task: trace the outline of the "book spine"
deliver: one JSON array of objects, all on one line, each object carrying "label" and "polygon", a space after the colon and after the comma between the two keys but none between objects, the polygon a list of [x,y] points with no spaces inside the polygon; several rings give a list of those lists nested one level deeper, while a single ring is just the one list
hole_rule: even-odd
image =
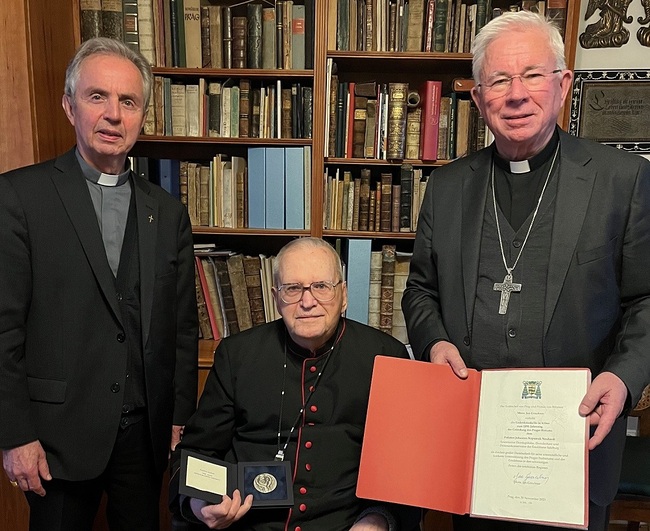
[{"label": "book spine", "polygon": [[223,43],[222,20],[222,11],[220,6],[208,6],[209,28],[210,63],[210,68],[222,68],[223,64]]},{"label": "book spine", "polygon": [[451,0],[436,0],[435,10],[434,31],[434,45],[433,50],[436,52],[444,52],[446,45],[446,36],[447,16],[448,2]]},{"label": "book spine", "polygon": [[228,272],[237,316],[238,327],[240,331],[247,330],[253,326],[252,321],[251,311],[243,265],[243,257],[240,253],[227,259]]},{"label": "book spine", "polygon": [[232,60],[233,56],[233,26],[232,28],[233,20],[231,6],[224,6],[222,14],[222,24],[223,46],[223,68],[232,68],[233,64]]},{"label": "book spine", "polygon": [[259,256],[244,256],[242,260],[246,285],[251,313],[252,326],[257,326],[266,322],[264,308],[260,270],[261,270],[261,261]]},{"label": "book spine", "polygon": [[313,135],[313,91],[311,87],[302,87],[302,113],[303,131],[302,138],[310,139]]},{"label": "book spine", "polygon": [[292,41],[291,48],[292,52],[291,57],[291,65],[292,69],[303,70],[305,69],[305,13],[305,5],[293,5],[292,22]]},{"label": "book spine", "polygon": [[210,27],[210,14],[209,7],[205,6],[201,6],[201,46],[202,68],[212,68],[211,50]]},{"label": "book spine", "polygon": [[422,110],[421,106],[416,108],[409,108],[407,111],[405,148],[405,159],[418,159],[420,151],[420,142],[421,124]]},{"label": "book spine", "polygon": [[247,79],[241,79],[239,87],[240,89],[239,116],[239,138],[249,138],[250,106],[250,81]]},{"label": "book spine", "polygon": [[411,232],[411,216],[413,189],[413,166],[410,164],[403,164],[400,169],[400,196],[399,219],[399,226],[398,228],[400,232]]},{"label": "book spine", "polygon": [[409,5],[407,31],[406,51],[413,51],[418,52],[423,51],[423,40],[424,18],[425,11],[424,8],[425,0],[410,0]]},{"label": "book spine", "polygon": [[368,317],[368,325],[379,330],[380,320],[381,292],[382,268],[382,251],[371,251],[370,264],[369,292]]},{"label": "book spine", "polygon": [[200,334],[203,339],[213,339],[212,331],[203,288],[201,282],[198,265],[195,260],[195,289],[197,305],[198,318]]},{"label": "book spine", "polygon": [[248,45],[247,38],[247,33],[248,23],[246,17],[234,16],[232,19],[232,68],[236,68],[243,69],[247,68],[247,49]]},{"label": "book spine", "polygon": [[404,158],[406,123],[406,114],[408,87],[408,83],[389,83],[389,90],[388,115],[387,156],[388,159],[400,159]]},{"label": "book spine", "polygon": [[124,30],[123,11],[122,0],[102,0],[102,20],[103,36],[106,37],[122,41],[124,40]]},{"label": "book spine", "polygon": [[81,35],[82,42],[92,38],[102,36],[103,32],[101,0],[80,0],[80,13]]},{"label": "book spine", "polygon": [[305,69],[313,69],[314,65],[314,54],[315,20],[314,0],[304,0],[305,12],[304,11],[305,29]]},{"label": "book spine", "polygon": [[337,111],[338,107],[338,76],[334,74],[331,77],[329,100],[329,129],[328,133],[329,137],[328,148],[328,157],[336,157],[336,144],[338,124],[337,125],[338,113]]},{"label": "book spine", "polygon": [[217,270],[217,275],[222,296],[225,317],[227,322],[229,335],[235,334],[239,332],[239,329],[232,290],[226,260],[225,258],[216,258],[214,262]]},{"label": "book spine", "polygon": [[262,43],[261,47],[262,59],[262,69],[275,69],[277,64],[276,55],[276,29],[275,8],[270,7],[262,9]]},{"label": "book spine", "polygon": [[442,82],[429,80],[425,82],[422,92],[422,115],[420,137],[420,158],[423,160],[435,160],[439,158],[438,147],[440,120],[441,92]]},{"label": "book spine", "polygon": [[201,68],[202,64],[201,45],[201,15],[200,0],[183,0],[183,21],[185,30],[184,34],[185,38],[185,66],[189,68]]},{"label": "book spine", "polygon": [[396,247],[393,245],[383,245],[382,248],[381,288],[379,324],[379,329],[390,335],[392,327],[394,287],[395,259]]},{"label": "book spine", "polygon": [[354,96],[354,108],[352,142],[352,158],[364,158],[365,150],[365,139],[367,115],[368,98],[359,96]]},{"label": "book spine", "polygon": [[276,46],[276,53],[277,69],[284,69],[283,48],[284,50],[284,12],[285,6],[284,0],[277,0],[275,10],[276,36],[275,40]]},{"label": "book spine", "polygon": [[259,69],[262,67],[262,4],[251,3],[247,5],[248,33],[248,68]]},{"label": "book spine", "polygon": [[392,208],[392,174],[388,173],[382,173],[380,177],[381,181],[380,180],[379,223],[379,231],[384,232],[391,232]]},{"label": "book spine", "polygon": [[292,69],[292,31],[293,9],[293,0],[284,0],[283,14],[282,55],[281,54],[283,69]]},{"label": "book spine", "polygon": [[401,195],[401,185],[392,185],[391,208],[391,231],[395,232],[399,232],[400,222]]}]

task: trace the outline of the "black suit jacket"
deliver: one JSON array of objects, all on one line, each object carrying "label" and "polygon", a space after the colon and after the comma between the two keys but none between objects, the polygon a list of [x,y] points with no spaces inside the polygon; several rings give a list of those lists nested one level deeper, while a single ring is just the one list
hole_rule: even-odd
[{"label": "black suit jacket", "polygon": [[[108,263],[97,219],[84,176],[72,150],[57,159],[0,175],[0,380],[0,448],[14,447],[38,439],[44,446],[53,477],[79,481],[98,476],[107,464],[117,433],[123,401],[127,355],[114,278]],[[152,443],[158,468],[162,471],[166,465],[172,424],[183,425],[195,409],[197,386],[197,320],[191,226],[185,208],[162,189],[132,174],[139,238],[140,286],[143,358],[147,405]]]},{"label": "black suit jacket", "polygon": [[[546,367],[589,367],[594,377],[602,371],[612,371],[627,384],[631,404],[635,404],[650,379],[650,276],[647,269],[650,262],[650,164],[646,159],[560,132],[560,168],[548,270],[543,329],[543,354]],[[428,359],[427,346],[440,339],[452,342],[466,359],[471,351],[473,314],[477,283],[481,235],[488,191],[492,149],[488,148],[434,171],[429,181],[422,206],[407,285],[402,302],[411,343],[416,357]],[[599,504],[610,503],[616,490],[625,423],[620,419],[603,445],[592,453],[591,498]]]}]

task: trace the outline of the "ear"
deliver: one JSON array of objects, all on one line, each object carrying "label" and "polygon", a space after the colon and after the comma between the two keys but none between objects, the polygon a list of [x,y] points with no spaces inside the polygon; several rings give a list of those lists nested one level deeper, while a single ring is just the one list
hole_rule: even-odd
[{"label": "ear", "polygon": [[68,119],[73,127],[75,125],[74,112],[74,108],[72,103],[68,95],[64,94],[62,97],[62,106],[65,113]]},{"label": "ear", "polygon": [[341,313],[342,313],[347,309],[348,301],[348,297],[347,284],[344,280],[342,283],[342,306]]},{"label": "ear", "polygon": [[271,288],[272,293],[278,312],[280,312],[281,306],[281,299],[280,299],[278,290],[273,286]]},{"label": "ear", "polygon": [[564,69],[562,72],[562,75],[560,83],[561,86],[562,102],[565,102],[567,96],[571,89],[573,82],[573,71]]}]

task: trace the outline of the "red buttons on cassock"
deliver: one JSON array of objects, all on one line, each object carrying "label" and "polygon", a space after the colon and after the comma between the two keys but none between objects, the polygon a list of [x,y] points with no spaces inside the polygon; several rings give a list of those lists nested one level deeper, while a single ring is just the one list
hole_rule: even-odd
[{"label": "red buttons on cassock", "polygon": [[306,465],[305,463],[305,468],[307,471],[311,471],[311,466],[308,462]]},{"label": "red buttons on cassock", "polygon": [[310,448],[312,447],[312,443],[311,441],[307,441],[305,444],[305,448],[309,449]]},{"label": "red buttons on cassock", "polygon": [[318,407],[316,405],[312,405],[311,407],[310,405],[310,411],[312,412],[316,412],[318,411]]},{"label": "red buttons on cassock", "polygon": [[315,373],[317,369],[316,366],[311,366],[309,370],[313,373],[314,371]]},{"label": "red buttons on cassock", "polygon": [[306,504],[300,504],[299,509],[301,512],[305,512],[307,509],[307,508]]},{"label": "red buttons on cassock", "polygon": [[294,531],[302,531],[300,526],[296,526],[294,529]]},{"label": "red buttons on cassock", "polygon": [[312,392],[313,392],[315,388],[314,387],[313,385],[309,387],[309,391]]},{"label": "red buttons on cassock", "polygon": [[307,493],[307,489],[305,487],[301,487],[299,490],[300,494],[304,494],[303,495]]}]

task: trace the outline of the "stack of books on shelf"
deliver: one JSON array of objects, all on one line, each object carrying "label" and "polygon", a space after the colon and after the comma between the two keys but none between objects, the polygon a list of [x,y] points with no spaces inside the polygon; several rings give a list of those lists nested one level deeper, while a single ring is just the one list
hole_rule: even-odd
[{"label": "stack of books on shelf", "polygon": [[420,160],[424,161],[449,160],[460,157],[486,146],[486,127],[469,94],[469,90],[474,83],[470,80],[454,80],[454,90],[442,96],[442,81],[428,80],[418,87],[410,87],[408,83],[342,82],[334,72],[334,65],[329,69],[329,110],[327,117],[326,154],[332,158],[360,158],[390,160]]},{"label": "stack of books on shelf", "polygon": [[215,246],[208,244],[203,246],[195,246],[196,295],[201,338],[206,339],[219,339],[276,319],[280,317],[272,297],[272,266],[274,257],[244,255],[230,251],[217,251]]},{"label": "stack of books on shelf", "polygon": [[395,245],[383,245],[380,250],[372,251],[372,239],[347,239],[342,248],[348,292],[348,307],[346,311],[346,317],[363,323],[388,333],[405,344],[409,344],[401,302],[402,294],[406,285],[412,253],[401,253],[396,251]]},{"label": "stack of books on shelf", "polygon": [[144,177],[161,186],[187,206],[191,223],[195,227],[309,230],[311,221],[311,146],[285,147],[249,147],[247,153],[247,158],[222,154],[215,155],[211,161],[196,162],[139,157],[134,160],[134,170]]},{"label": "stack of books on shelf", "polygon": [[314,30],[314,0],[277,0],[273,4],[258,2],[243,2],[234,6],[205,4],[198,0],[82,0],[80,6],[81,32],[82,40],[102,36],[123,40],[132,48],[141,52],[151,65],[155,67],[285,69],[302,70],[313,69]]},{"label": "stack of books on shelf", "polygon": [[362,168],[358,173],[337,168],[332,176],[327,169],[324,178],[324,192],[323,228],[327,230],[336,230],[382,232],[415,232],[420,209],[428,177],[421,168],[415,168],[410,164],[402,164],[399,170],[399,175],[394,177],[392,172],[382,171],[377,178],[373,179],[370,169]]},{"label": "stack of books on shelf", "polygon": [[288,83],[279,79],[271,82],[259,81],[253,83],[248,79],[207,80],[203,77],[187,82],[164,76],[154,76],[153,99],[142,130],[144,135],[192,137],[257,138],[312,138],[313,89],[296,82]]},{"label": "stack of books on shelf", "polygon": [[[329,15],[328,49],[346,51],[413,52],[469,53],[475,37],[488,21],[501,13],[501,9],[492,7],[490,0],[332,0]],[[539,12],[552,18],[564,34],[567,0],[521,0],[508,6],[512,10],[524,9]]]}]

